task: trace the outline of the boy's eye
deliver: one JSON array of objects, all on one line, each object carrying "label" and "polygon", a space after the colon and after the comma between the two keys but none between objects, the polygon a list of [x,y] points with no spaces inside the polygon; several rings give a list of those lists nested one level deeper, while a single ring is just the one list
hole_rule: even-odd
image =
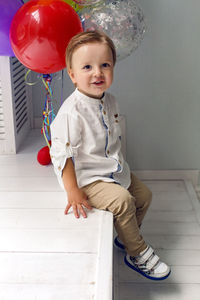
[{"label": "boy's eye", "polygon": [[89,65],[87,65],[82,68],[88,70],[91,69],[91,66]]},{"label": "boy's eye", "polygon": [[110,67],[110,64],[108,63],[104,63],[101,65],[105,68]]}]

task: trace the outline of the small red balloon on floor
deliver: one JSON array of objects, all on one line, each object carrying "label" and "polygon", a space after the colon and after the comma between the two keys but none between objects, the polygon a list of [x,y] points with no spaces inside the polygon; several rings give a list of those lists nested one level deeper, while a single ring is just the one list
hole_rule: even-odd
[{"label": "small red balloon on floor", "polygon": [[38,162],[42,165],[47,165],[51,163],[51,159],[49,151],[49,147],[47,146],[46,146],[42,148],[38,151],[37,158]]}]

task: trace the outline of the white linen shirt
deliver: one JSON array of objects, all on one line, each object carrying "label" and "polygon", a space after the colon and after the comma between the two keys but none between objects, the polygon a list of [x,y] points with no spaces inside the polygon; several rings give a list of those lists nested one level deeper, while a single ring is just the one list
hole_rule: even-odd
[{"label": "white linen shirt", "polygon": [[119,114],[117,102],[111,94],[105,93],[102,99],[97,99],[89,97],[83,94],[76,89],[65,101],[60,108],[56,117],[50,126],[51,132],[51,146],[50,153],[55,172],[62,188],[64,189],[62,178],[62,171],[66,163],[66,160],[71,157],[73,159],[78,185],[80,188],[93,182],[99,180],[118,183],[127,189],[130,184],[130,169],[121,152],[121,131],[119,121]]}]

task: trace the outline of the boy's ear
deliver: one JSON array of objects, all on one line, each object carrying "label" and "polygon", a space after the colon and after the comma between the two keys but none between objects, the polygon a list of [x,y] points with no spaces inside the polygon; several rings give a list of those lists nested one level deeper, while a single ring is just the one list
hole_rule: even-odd
[{"label": "boy's ear", "polygon": [[68,74],[70,78],[75,85],[76,82],[74,76],[73,70],[71,69],[66,70],[68,71]]}]

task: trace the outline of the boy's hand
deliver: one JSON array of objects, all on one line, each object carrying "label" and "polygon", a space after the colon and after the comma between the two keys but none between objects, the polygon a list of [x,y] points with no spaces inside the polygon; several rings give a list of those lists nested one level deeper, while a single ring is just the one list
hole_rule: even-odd
[{"label": "boy's hand", "polygon": [[77,187],[78,188],[75,188],[69,192],[68,193],[68,205],[67,205],[65,210],[65,214],[67,214],[71,206],[73,208],[73,212],[76,218],[79,218],[79,214],[80,212],[85,219],[87,216],[83,206],[90,210],[92,209],[87,200],[87,196],[82,190]]}]

